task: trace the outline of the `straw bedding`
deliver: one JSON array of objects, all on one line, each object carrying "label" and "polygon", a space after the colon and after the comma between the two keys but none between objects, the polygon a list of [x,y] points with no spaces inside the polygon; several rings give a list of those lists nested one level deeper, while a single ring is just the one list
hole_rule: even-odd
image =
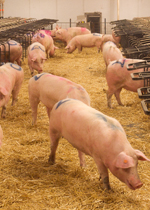
[{"label": "straw bedding", "polygon": [[[0,123],[4,133],[3,143],[0,152],[0,209],[7,210],[51,210],[56,209],[67,210],[87,210],[104,209],[115,210],[113,209],[129,210],[133,209],[146,210],[150,209],[150,163],[139,161],[138,170],[141,180],[144,184],[143,187],[135,191],[131,190],[110,173],[110,178],[111,190],[107,191],[103,190],[100,182],[97,168],[92,158],[87,156],[86,157],[87,168],[80,168],[77,150],[73,147],[63,137],[60,141],[56,155],[56,165],[48,165],[48,159],[50,152],[50,141],[48,133],[49,123],[45,107],[41,102],[39,105],[37,123],[34,127],[31,124],[31,111],[28,98],[28,82],[30,77],[30,72],[27,63],[26,58],[22,64],[25,74],[25,78],[19,94],[18,101],[13,108],[10,101],[7,107],[7,114],[6,119],[0,119]],[[145,115],[141,106],[141,101],[138,97],[137,93],[133,93],[125,90],[121,91],[121,96],[124,107],[118,106],[114,96],[112,100],[113,104],[113,109],[108,109],[107,105],[105,89],[107,89],[107,85],[105,77],[106,68],[104,63],[102,53],[98,54],[96,48],[85,48],[79,55],[77,50],[70,54],[66,54],[65,50],[63,45],[59,45],[60,49],[56,51],[55,56],[47,60],[44,67],[44,71],[60,76],[62,76],[82,85],[86,89],[90,96],[91,100],[91,106],[100,111],[119,120],[126,132],[128,139],[133,147],[144,152],[146,156],[150,158],[150,144],[149,137],[150,121],[149,116]]]}]

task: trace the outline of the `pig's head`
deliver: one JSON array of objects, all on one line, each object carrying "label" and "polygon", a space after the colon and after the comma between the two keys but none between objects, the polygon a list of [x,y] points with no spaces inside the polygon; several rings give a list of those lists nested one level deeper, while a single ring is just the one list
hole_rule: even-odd
[{"label": "pig's head", "polygon": [[51,50],[49,54],[51,56],[53,56],[55,52],[56,49],[60,49],[58,47],[54,46]]},{"label": "pig's head", "polygon": [[63,37],[63,31],[60,29],[59,29],[55,31],[55,36],[56,38],[61,40]]},{"label": "pig's head", "polygon": [[38,71],[38,73],[41,73],[43,70],[43,65],[45,61],[46,59],[47,61],[47,58],[40,56],[42,57],[35,57],[31,59],[32,64],[32,68]]},{"label": "pig's head", "polygon": [[67,53],[72,53],[76,48],[76,47],[69,44],[64,48],[67,49]]},{"label": "pig's head", "polygon": [[118,179],[126,184],[130,189],[135,190],[139,188],[143,185],[138,175],[137,169],[138,161],[139,160],[146,161],[150,161],[141,151],[137,150],[133,150],[132,154],[130,155],[128,155],[124,152],[119,153],[119,154],[115,160],[114,162],[114,166],[115,166],[113,171],[112,172]]}]

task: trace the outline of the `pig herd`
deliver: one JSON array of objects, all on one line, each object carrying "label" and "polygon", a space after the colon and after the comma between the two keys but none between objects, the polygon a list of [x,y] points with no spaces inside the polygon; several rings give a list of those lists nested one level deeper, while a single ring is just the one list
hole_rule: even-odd
[{"label": "pig herd", "polygon": [[[91,156],[94,160],[97,166],[104,189],[110,189],[108,170],[121,181],[125,183],[130,189],[134,190],[139,188],[143,185],[139,178],[137,170],[138,160],[146,161],[150,161],[140,150],[133,149],[127,138],[124,130],[120,123],[115,119],[104,114],[90,106],[90,98],[88,93],[81,85],[62,77],[43,72],[44,61],[55,54],[55,49],[59,49],[54,44],[54,40],[60,40],[66,44],[65,48],[67,53],[71,53],[77,48],[80,53],[83,47],[97,47],[98,51],[102,51],[107,70],[106,75],[106,80],[108,85],[107,96],[108,107],[111,108],[111,98],[114,93],[119,105],[122,105],[120,94],[122,88],[136,92],[138,88],[143,87],[143,81],[133,81],[127,68],[128,64],[140,61],[136,59],[124,58],[119,48],[120,37],[115,37],[114,32],[110,35],[105,35],[96,33],[92,34],[88,29],[79,27],[74,27],[66,29],[62,29],[57,26],[54,30],[41,30],[34,34],[32,38],[32,43],[28,48],[27,58],[30,71],[32,76],[29,80],[28,88],[29,100],[32,112],[32,124],[35,125],[37,117],[37,111],[38,105],[41,101],[46,107],[49,120],[49,132],[51,143],[51,150],[49,158],[49,164],[55,164],[55,155],[59,140],[62,136],[78,150],[80,165],[82,167],[86,166],[84,154]],[[17,100],[18,94],[24,79],[24,72],[21,65],[22,46],[14,40],[10,40],[10,58],[11,63],[8,62],[0,67],[0,107],[2,107],[1,117],[6,118],[6,106],[12,94],[12,106]],[[0,147],[2,142],[3,134],[2,128],[0,126]],[[39,73],[34,75],[34,69]],[[142,71],[141,69],[135,71]]]}]

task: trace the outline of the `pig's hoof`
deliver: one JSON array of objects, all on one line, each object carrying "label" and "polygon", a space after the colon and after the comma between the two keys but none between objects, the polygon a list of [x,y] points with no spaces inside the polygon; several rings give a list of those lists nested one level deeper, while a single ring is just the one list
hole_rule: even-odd
[{"label": "pig's hoof", "polygon": [[49,157],[48,162],[50,165],[54,165],[55,163],[55,162],[51,157],[50,159]]}]

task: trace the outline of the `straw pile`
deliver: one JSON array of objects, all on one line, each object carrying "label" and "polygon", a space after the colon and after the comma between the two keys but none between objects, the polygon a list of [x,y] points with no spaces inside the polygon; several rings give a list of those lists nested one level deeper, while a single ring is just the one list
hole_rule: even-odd
[{"label": "straw pile", "polygon": [[[48,165],[48,159],[50,152],[50,141],[48,133],[48,129],[49,125],[46,110],[43,104],[39,103],[37,125],[31,126],[31,111],[28,98],[28,81],[30,77],[30,73],[26,59],[22,66],[25,72],[25,78],[19,96],[17,104],[12,108],[9,102],[7,109],[7,114],[6,119],[0,119],[0,123],[4,133],[3,143],[0,152],[0,209],[5,210],[73,210],[93,210],[97,209],[122,210],[150,210],[150,163],[139,161],[138,169],[141,180],[144,184],[143,187],[135,191],[131,190],[110,173],[110,177],[111,191],[104,191],[99,181],[99,176],[97,168],[92,158],[87,156],[86,157],[87,168],[80,168],[77,150],[70,145],[65,139],[61,138],[56,155],[56,165]],[[47,60],[45,64],[44,71],[60,76],[62,76],[82,85],[87,91],[91,98],[91,106],[102,112],[119,120],[126,132],[128,139],[133,147],[144,152],[146,156],[150,158],[150,143],[149,139],[150,119],[144,113],[141,106],[141,101],[138,97],[137,93],[133,93],[125,90],[122,91],[121,96],[124,107],[119,106],[114,98],[112,99],[113,105],[113,109],[107,109],[106,94],[103,89],[107,89],[105,76],[106,68],[103,60],[102,53],[98,54],[96,48],[88,49],[84,48],[82,53],[78,54],[77,50],[71,54],[66,54],[64,47],[60,45],[60,49],[56,51],[55,57]]]}]

